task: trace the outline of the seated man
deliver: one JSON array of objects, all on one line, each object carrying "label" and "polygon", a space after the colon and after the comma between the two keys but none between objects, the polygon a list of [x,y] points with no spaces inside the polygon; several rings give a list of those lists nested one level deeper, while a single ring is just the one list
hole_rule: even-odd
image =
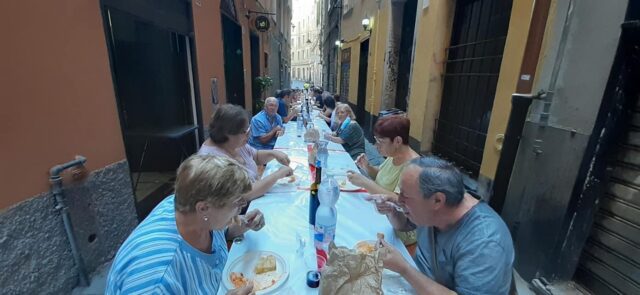
[{"label": "seated man", "polygon": [[292,111],[289,111],[289,106],[291,102],[292,91],[290,89],[287,89],[276,92],[276,97],[278,100],[278,105],[277,114],[282,118],[283,123],[287,123],[297,115]]},{"label": "seated man", "polygon": [[313,96],[315,100],[315,104],[321,109],[325,108],[324,107],[324,102],[322,94],[324,92],[319,88],[314,88],[313,91]]},{"label": "seated man", "polygon": [[282,135],[284,131],[283,127],[282,118],[277,113],[278,101],[275,97],[270,97],[265,100],[264,109],[253,117],[251,120],[251,135],[249,143],[250,145],[258,150],[268,150],[274,148],[277,137]]},{"label": "seated man", "polygon": [[415,288],[418,294],[446,294],[454,292],[461,294],[509,294],[511,285],[514,256],[513,243],[507,226],[496,212],[484,202],[476,199],[465,192],[461,173],[451,163],[432,157],[413,159],[401,174],[399,204],[404,210],[404,214],[397,211],[387,202],[376,200],[378,210],[389,218],[395,229],[402,231],[407,231],[417,228],[418,247],[414,258],[418,269],[411,266],[397,250],[384,241],[380,241],[385,249],[383,256],[384,267],[400,274]]}]

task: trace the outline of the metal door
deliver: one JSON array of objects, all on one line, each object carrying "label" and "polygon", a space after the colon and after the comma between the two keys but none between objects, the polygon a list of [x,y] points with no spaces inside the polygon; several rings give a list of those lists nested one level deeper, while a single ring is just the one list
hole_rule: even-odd
[{"label": "metal door", "polygon": [[640,88],[637,83],[640,78],[640,26],[636,19],[623,24],[623,31],[617,59],[621,59],[621,65],[613,68],[620,71],[612,71],[611,79],[615,86],[609,97],[619,103],[615,106],[622,111],[622,124],[613,131],[620,134],[614,144],[608,163],[608,179],[603,180],[607,187],[597,201],[599,208],[595,215],[591,232],[583,249],[575,275],[576,281],[596,294],[640,294],[640,98]]},{"label": "metal door", "polygon": [[512,0],[457,0],[450,46],[447,50],[447,57],[441,108],[437,122],[433,150],[435,154],[453,162],[475,178],[479,171],[499,74],[511,14]]}]

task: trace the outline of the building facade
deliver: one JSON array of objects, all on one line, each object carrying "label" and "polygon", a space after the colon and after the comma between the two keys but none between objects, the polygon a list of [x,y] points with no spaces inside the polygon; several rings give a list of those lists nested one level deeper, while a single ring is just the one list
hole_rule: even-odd
[{"label": "building facade", "polygon": [[[338,89],[337,80],[339,47],[342,40],[340,30],[343,10],[342,1],[338,0],[320,0],[318,14],[321,19],[321,26],[320,47],[322,59],[322,87],[327,91],[334,93],[338,93]],[[365,1],[367,3],[374,1]]]},{"label": "building facade", "polygon": [[[343,95],[356,111],[358,121],[369,135],[379,113],[390,108],[404,109],[411,120],[410,145],[423,154],[433,154],[453,162],[468,176],[464,184],[488,201],[509,226],[517,250],[515,268],[524,279],[543,292],[551,290],[547,283],[562,284],[572,280],[598,294],[634,294],[640,291],[640,279],[633,275],[638,272],[640,197],[636,175],[640,170],[634,121],[638,92],[632,81],[638,72],[637,55],[637,2],[624,0],[608,2],[559,0],[539,1],[477,0],[360,1],[329,1],[341,9],[340,30],[335,30],[330,18],[332,6],[325,6],[323,57],[324,74],[328,77],[336,64],[335,86],[329,90]],[[327,45],[341,39],[341,45],[334,55]]]},{"label": "building facade", "polygon": [[[174,172],[181,160],[195,152],[206,137],[206,125],[217,104],[229,102],[241,105],[250,111],[262,95],[254,86],[255,77],[268,75],[275,78],[274,88],[289,83],[289,55],[290,1],[220,0],[122,1],[118,0],[88,1],[63,0],[52,3],[43,3],[36,9],[24,2],[2,2],[0,12],[7,25],[0,29],[9,42],[2,49],[4,73],[0,82],[6,98],[1,109],[4,141],[0,161],[5,169],[0,173],[4,190],[0,203],[0,266],[3,270],[0,281],[4,294],[64,294],[81,284],[114,256],[120,245],[139,221],[160,201],[172,191]],[[58,183],[56,165],[74,160],[78,155],[87,159],[85,163],[62,173],[62,195],[54,196],[51,183]],[[272,29],[263,33],[258,31],[253,21],[259,15],[269,15]],[[170,175],[160,183],[145,181],[159,175]],[[66,227],[62,216],[68,214],[71,223]]]},{"label": "building facade", "polygon": [[320,27],[318,24],[317,11],[316,9],[319,5],[320,0],[308,1],[301,1],[299,0],[294,2],[293,8],[292,33],[291,44],[292,42],[291,53],[292,67],[291,76],[292,80],[298,81],[297,85],[307,83],[315,85],[322,85],[320,49]]},{"label": "building facade", "polygon": [[271,17],[275,28],[269,32],[271,41],[269,43],[271,47],[269,56],[268,67],[267,65],[269,75],[273,80],[273,86],[267,91],[269,95],[273,94],[278,89],[289,88],[291,83],[291,73],[292,69],[291,58],[291,45],[290,40],[292,40],[291,34],[292,14],[293,9],[292,4],[292,0],[286,0],[280,1],[272,0],[270,2],[265,1],[265,7],[268,7],[267,11],[275,13]]}]

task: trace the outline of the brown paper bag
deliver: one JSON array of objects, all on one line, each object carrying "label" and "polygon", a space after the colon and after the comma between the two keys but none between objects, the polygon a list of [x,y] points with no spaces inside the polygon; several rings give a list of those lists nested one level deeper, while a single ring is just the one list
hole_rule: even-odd
[{"label": "brown paper bag", "polygon": [[382,289],[382,281],[383,263],[377,250],[370,254],[357,254],[354,250],[343,247],[337,247],[332,243],[329,250],[329,258],[322,273],[319,292],[320,295],[343,295],[364,294],[379,295],[383,294]]}]

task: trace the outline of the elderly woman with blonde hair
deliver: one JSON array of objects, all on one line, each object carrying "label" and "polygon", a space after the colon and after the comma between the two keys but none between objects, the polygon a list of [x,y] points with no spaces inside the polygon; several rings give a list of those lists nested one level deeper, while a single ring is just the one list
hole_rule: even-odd
[{"label": "elderly woman with blonde hair", "polygon": [[[194,155],[183,162],[178,169],[175,187],[175,194],[160,202],[144,221],[142,221],[121,246],[114,260],[108,276],[106,294],[216,294],[223,279],[222,272],[228,256],[226,241],[240,235],[249,230],[260,230],[264,225],[264,218],[260,211],[254,210],[239,218],[241,222],[232,222],[246,202],[242,196],[251,189],[251,181],[245,169],[232,159],[207,155]],[[230,291],[226,294],[251,294],[253,285],[249,285],[244,287]]]},{"label": "elderly woman with blonde hair", "polygon": [[338,122],[338,129],[334,133],[325,135],[325,139],[337,143],[341,144],[354,160],[361,154],[365,152],[364,134],[362,129],[355,120],[356,118],[352,110],[348,104],[341,104],[336,107],[336,114]]}]

